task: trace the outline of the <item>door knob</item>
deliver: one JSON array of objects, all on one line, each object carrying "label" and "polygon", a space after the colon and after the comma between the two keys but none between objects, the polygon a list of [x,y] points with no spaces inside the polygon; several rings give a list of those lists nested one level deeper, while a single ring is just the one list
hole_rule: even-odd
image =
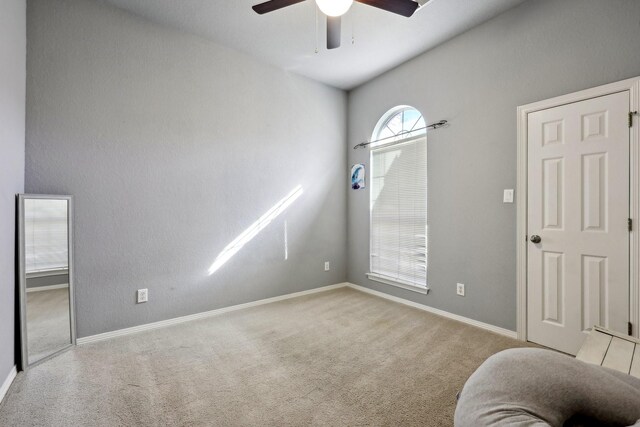
[{"label": "door knob", "polygon": [[532,235],[530,239],[531,242],[535,244],[540,243],[541,241],[541,237],[537,235]]}]

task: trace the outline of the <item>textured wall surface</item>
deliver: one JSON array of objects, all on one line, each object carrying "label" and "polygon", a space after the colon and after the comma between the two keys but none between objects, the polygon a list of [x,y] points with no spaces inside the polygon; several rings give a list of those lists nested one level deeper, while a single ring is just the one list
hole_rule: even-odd
[{"label": "textured wall surface", "polygon": [[1,0],[0,5],[0,384],[2,384],[15,363],[14,356],[15,322],[15,194],[23,192],[24,187],[25,127],[26,31],[26,0]]},{"label": "textured wall surface", "polygon": [[[450,120],[450,127],[429,133],[428,152],[429,294],[423,295],[370,281],[364,276],[368,269],[368,191],[349,191],[348,280],[352,282],[451,312],[512,330],[516,327],[516,205],[502,203],[502,190],[516,187],[516,106],[640,75],[640,2],[636,0],[537,0],[527,2],[373,80],[349,93],[348,163],[369,163],[367,150],[351,150],[352,145],[369,138],[378,119],[392,106],[407,104],[418,108],[429,122],[445,119]],[[455,295],[456,282],[466,283],[466,298]]]},{"label": "textured wall surface", "polygon": [[[78,337],[99,333],[341,282],[346,279],[346,93],[278,70],[220,45],[149,22],[94,0],[33,0],[28,3],[28,59],[26,189],[33,193],[74,194],[75,212],[75,267]],[[207,271],[223,249],[300,184],[304,193],[212,275]],[[149,303],[135,305],[135,291],[140,288],[149,288]],[[331,271],[324,272],[324,261],[331,261]]]}]

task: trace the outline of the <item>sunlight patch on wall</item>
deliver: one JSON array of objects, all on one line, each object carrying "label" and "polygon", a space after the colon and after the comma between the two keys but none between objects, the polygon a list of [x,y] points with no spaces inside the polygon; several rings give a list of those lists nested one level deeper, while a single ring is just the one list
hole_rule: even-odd
[{"label": "sunlight patch on wall", "polygon": [[208,271],[209,276],[216,272],[220,268],[239,251],[241,250],[243,246],[251,240],[258,234],[286,209],[297,199],[302,195],[303,189],[301,185],[297,185],[289,194],[279,201],[223,249],[210,267]]},{"label": "sunlight patch on wall", "polygon": [[288,223],[285,219],[284,226],[284,260],[288,260]]}]

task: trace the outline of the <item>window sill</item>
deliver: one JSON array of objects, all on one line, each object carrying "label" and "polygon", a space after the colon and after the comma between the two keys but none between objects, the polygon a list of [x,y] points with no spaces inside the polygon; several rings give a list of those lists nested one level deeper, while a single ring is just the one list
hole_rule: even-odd
[{"label": "window sill", "polygon": [[415,292],[423,294],[428,294],[429,288],[425,286],[424,287],[413,284],[412,283],[399,281],[382,276],[377,274],[371,273],[367,273],[366,275],[370,280],[389,285]]}]

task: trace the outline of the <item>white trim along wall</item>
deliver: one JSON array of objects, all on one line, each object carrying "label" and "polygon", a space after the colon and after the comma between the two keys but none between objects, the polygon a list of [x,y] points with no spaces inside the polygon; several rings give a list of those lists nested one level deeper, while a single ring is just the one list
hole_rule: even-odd
[{"label": "white trim along wall", "polygon": [[527,195],[528,188],[527,179],[527,118],[528,114],[545,109],[593,98],[626,91],[630,92],[630,111],[636,114],[631,116],[632,124],[630,131],[630,211],[629,215],[633,222],[633,227],[630,233],[630,320],[633,326],[633,337],[639,337],[640,315],[640,235],[638,227],[640,226],[640,122],[637,112],[640,111],[640,77],[629,79],[577,92],[541,101],[518,107],[517,112],[518,117],[517,146],[517,338],[523,341],[527,340]]},{"label": "white trim along wall", "polygon": [[346,285],[353,289],[402,304],[443,317],[483,329],[488,331],[514,339],[517,338],[516,332],[458,315],[442,310],[401,298],[393,296],[388,294],[350,283]]},{"label": "white trim along wall", "polygon": [[1,404],[9,389],[14,379],[16,378],[17,372],[16,366],[13,366],[8,375],[0,387],[0,404]]},{"label": "white trim along wall", "polygon": [[144,331],[156,329],[193,320],[215,316],[221,314],[302,296],[346,287],[399,303],[476,327],[495,333],[512,338],[516,339],[516,332],[505,329],[427,306],[353,284],[346,282],[313,289],[260,300],[195,314],[137,326],[80,338],[77,339],[77,344],[81,345]]}]

